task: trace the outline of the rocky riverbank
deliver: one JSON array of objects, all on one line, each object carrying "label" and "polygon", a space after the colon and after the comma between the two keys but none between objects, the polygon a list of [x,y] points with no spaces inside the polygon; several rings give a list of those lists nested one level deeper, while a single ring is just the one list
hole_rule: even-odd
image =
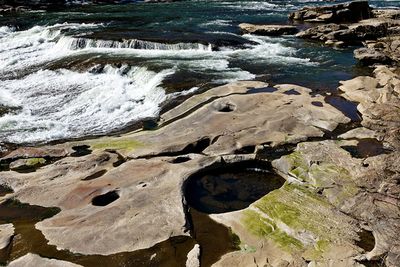
[{"label": "rocky riverbank", "polygon": [[[400,122],[399,116],[400,71],[395,64],[376,66],[372,76],[361,76],[341,83],[338,96],[356,104],[362,121],[351,121],[344,110],[339,110],[330,104],[329,95],[320,95],[307,88],[292,84],[271,85],[262,82],[246,81],[221,86],[193,96],[162,115],[157,123],[142,130],[122,135],[36,147],[21,147],[4,154],[0,161],[0,261],[14,267],[34,262],[39,265],[68,266],[176,266],[399,266],[400,250],[400,184],[399,180]],[[342,27],[342,24],[330,24],[316,27]],[[214,248],[223,241],[224,249]]]},{"label": "rocky riverbank", "polygon": [[339,47],[364,45],[364,48],[356,49],[354,53],[356,58],[364,65],[371,65],[376,63],[383,64],[398,64],[400,56],[400,9],[391,9],[375,10],[368,6],[368,1],[360,1],[347,4],[336,5],[319,8],[305,8],[299,11],[294,12],[288,17],[293,20],[310,23],[317,23],[321,25],[311,27],[297,34],[297,37],[323,42],[325,45]]}]

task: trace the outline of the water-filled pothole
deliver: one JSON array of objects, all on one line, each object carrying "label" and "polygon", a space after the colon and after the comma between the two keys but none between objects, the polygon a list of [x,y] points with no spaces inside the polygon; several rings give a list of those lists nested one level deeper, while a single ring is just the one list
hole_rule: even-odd
[{"label": "water-filled pothole", "polygon": [[340,96],[336,95],[331,95],[333,96],[326,96],[325,101],[340,111],[346,116],[352,120],[353,121],[360,121],[361,117],[357,109],[357,104],[347,100],[344,98]]},{"label": "water-filled pothole", "polygon": [[219,108],[218,106],[218,111],[221,112],[226,113],[234,111],[236,109],[236,105],[232,103],[226,103],[222,104]]},{"label": "water-filled pothole", "polygon": [[210,214],[215,213],[224,213],[244,209],[271,191],[281,187],[285,180],[281,177],[269,171],[270,167],[266,162],[260,161],[248,161],[240,163],[227,164],[199,172],[188,178],[185,188],[185,198],[190,206],[201,212]]},{"label": "water-filled pothole", "polygon": [[178,157],[172,160],[172,163],[175,164],[183,163],[192,160],[190,159],[192,158],[188,157],[180,156],[182,157]]},{"label": "water-filled pothole", "polygon": [[92,201],[92,205],[97,206],[106,206],[117,200],[120,197],[117,191],[114,190],[101,195],[99,195],[93,198]]},{"label": "water-filled pothole", "polygon": [[318,107],[323,107],[323,103],[319,101],[312,101],[311,104]]},{"label": "water-filled pothole", "polygon": [[277,91],[279,89],[272,87],[265,87],[261,88],[252,88],[247,91],[247,94],[251,94],[264,93],[272,93]]},{"label": "water-filled pothole", "polygon": [[352,157],[359,158],[366,158],[375,156],[383,154],[389,152],[384,147],[382,143],[382,142],[372,138],[369,138],[365,139],[360,139],[357,144],[356,146],[342,146],[342,148],[349,152],[352,156]]},{"label": "water-filled pothole", "polygon": [[75,146],[71,148],[76,152],[74,152],[70,155],[73,157],[79,157],[88,155],[92,153],[92,150],[88,149],[91,147],[86,145],[82,145],[80,146]]}]

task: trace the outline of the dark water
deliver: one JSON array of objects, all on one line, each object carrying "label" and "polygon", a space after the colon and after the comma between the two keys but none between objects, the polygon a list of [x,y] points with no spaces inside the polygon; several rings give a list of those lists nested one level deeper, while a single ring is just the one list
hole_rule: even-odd
[{"label": "dark water", "polygon": [[229,164],[208,170],[201,171],[188,178],[185,188],[185,198],[189,206],[190,206],[201,212],[211,214],[230,212],[247,208],[251,204],[272,191],[281,187],[285,181],[282,177],[269,171],[270,166],[262,161],[250,161],[233,164]]},{"label": "dark water", "polygon": [[[238,23],[289,23],[287,16],[289,12],[307,5],[322,5],[325,1],[313,1],[296,0],[292,1],[185,1],[161,4],[132,3],[115,5],[89,5],[68,7],[63,10],[44,12],[38,11],[0,16],[0,105],[7,107],[0,118],[0,141],[15,143],[34,143],[104,134],[125,128],[140,120],[157,117],[162,107],[177,99],[183,99],[192,93],[204,91],[212,86],[238,80],[258,80],[274,83],[294,83],[310,87],[318,91],[335,90],[339,80],[349,79],[362,71],[355,64],[351,49],[335,50],[288,36],[274,38],[240,34]],[[372,1],[374,5],[384,6],[397,5],[395,1]]]}]

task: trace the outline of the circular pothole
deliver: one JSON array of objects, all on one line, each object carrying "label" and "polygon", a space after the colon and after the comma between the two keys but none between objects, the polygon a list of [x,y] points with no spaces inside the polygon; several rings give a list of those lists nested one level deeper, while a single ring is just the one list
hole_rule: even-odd
[{"label": "circular pothole", "polygon": [[284,184],[285,180],[280,176],[270,171],[270,167],[264,162],[256,161],[226,164],[222,166],[199,172],[189,177],[186,183],[185,190],[185,195],[188,205],[201,212],[210,214],[217,213],[222,213],[240,210],[246,208],[251,204],[275,189],[279,188]]},{"label": "circular pothole", "polygon": [[236,105],[235,105],[232,103],[226,102],[228,103],[224,103],[219,106],[218,109],[219,112],[223,112],[225,113],[234,111],[236,109]]}]

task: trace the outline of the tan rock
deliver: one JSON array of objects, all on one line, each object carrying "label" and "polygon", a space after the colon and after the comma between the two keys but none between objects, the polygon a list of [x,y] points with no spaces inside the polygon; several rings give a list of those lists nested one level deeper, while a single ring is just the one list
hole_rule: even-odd
[{"label": "tan rock", "polygon": [[82,266],[65,261],[60,260],[43,258],[35,254],[29,253],[28,254],[13,261],[7,266],[12,267],[30,267],[34,266],[49,267],[77,267]]},{"label": "tan rock", "polygon": [[4,224],[0,225],[0,250],[3,249],[8,246],[14,233],[14,226],[11,224]]}]

